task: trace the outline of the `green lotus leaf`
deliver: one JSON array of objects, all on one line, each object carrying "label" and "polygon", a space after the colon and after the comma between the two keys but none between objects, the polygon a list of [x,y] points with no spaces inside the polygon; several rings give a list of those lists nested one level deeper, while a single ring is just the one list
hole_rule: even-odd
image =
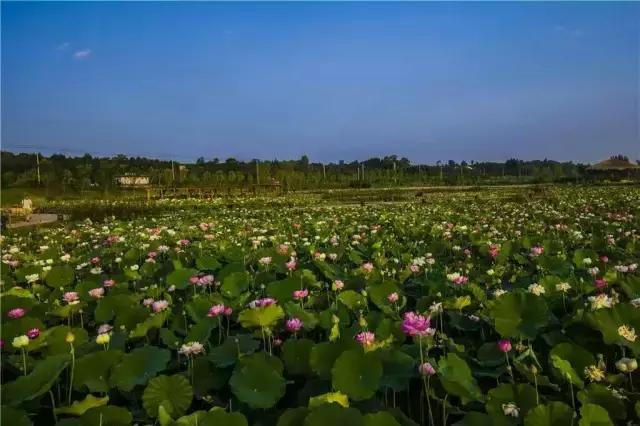
[{"label": "green lotus leaf", "polygon": [[352,399],[358,401],[367,399],[372,397],[379,387],[383,371],[380,359],[374,353],[365,353],[360,349],[354,349],[343,352],[336,360],[332,369],[332,382],[333,388],[347,395]]},{"label": "green lotus leaf", "polygon": [[174,426],[197,426],[202,425],[202,421],[207,414],[207,411],[200,410],[192,413],[188,415],[180,417],[174,422]]},{"label": "green lotus leaf", "polygon": [[310,358],[311,351],[314,344],[313,340],[305,339],[288,339],[284,344],[282,348],[283,354],[283,359],[287,372],[294,375],[307,375],[311,373]]},{"label": "green lotus leaf", "polygon": [[338,296],[338,300],[347,307],[353,311],[361,309],[367,305],[367,300],[363,295],[352,290],[348,290],[341,292]]},{"label": "green lotus leaf", "polygon": [[230,299],[235,299],[242,293],[248,290],[250,285],[250,275],[246,272],[235,272],[228,275],[222,280],[222,284],[220,288],[221,293],[226,297]]},{"label": "green lotus leaf", "polygon": [[147,413],[152,417],[156,417],[160,404],[165,409],[168,415],[175,417],[183,415],[191,404],[193,397],[193,390],[187,379],[181,375],[165,376],[167,375],[161,375],[150,380],[142,395],[143,406]]},{"label": "green lotus leaf", "polygon": [[213,318],[205,317],[205,318],[195,323],[189,330],[185,339],[186,342],[205,342],[209,340],[211,333],[213,329],[217,328],[219,324],[217,318]]},{"label": "green lotus leaf", "polygon": [[309,413],[304,422],[304,426],[316,426],[339,425],[360,426],[364,426],[364,420],[360,411],[354,408],[347,408],[343,407],[338,404],[329,404],[327,405],[322,405]]},{"label": "green lotus leaf", "polygon": [[301,289],[301,284],[300,280],[292,277],[286,279],[269,283],[266,287],[266,292],[268,296],[274,298],[282,303],[284,303],[293,300],[293,292]]},{"label": "green lotus leaf", "polygon": [[494,321],[496,330],[503,337],[520,337],[534,339],[540,329],[547,325],[549,321],[550,313],[547,305],[542,297],[534,295],[530,293],[517,292],[514,292],[503,295],[494,302],[489,311],[490,315]]},{"label": "green lotus leaf", "polygon": [[109,402],[109,397],[107,396],[100,398],[94,396],[90,394],[88,394],[83,401],[74,401],[72,405],[67,407],[56,408],[55,410],[56,414],[66,414],[76,416],[81,416],[90,409],[101,406],[105,405]]},{"label": "green lotus leaf", "polygon": [[35,368],[27,376],[21,376],[14,381],[7,383],[2,386],[2,404],[15,405],[25,401],[32,400],[42,395],[48,391],[61,373],[69,364],[70,358],[69,354],[51,355],[36,364]]},{"label": "green lotus leaf", "polygon": [[33,426],[31,421],[24,411],[18,409],[10,406],[4,406],[4,405],[0,407],[0,424],[4,425],[19,426]]},{"label": "green lotus leaf", "polygon": [[131,414],[127,409],[117,406],[106,405],[87,410],[79,419],[83,426],[127,426],[131,424],[133,419]]},{"label": "green lotus leaf", "polygon": [[70,345],[66,341],[66,336],[70,331],[75,337],[74,345],[77,349],[79,347],[88,341],[88,333],[85,329],[79,328],[70,328],[66,326],[57,326],[46,330],[42,333],[42,337],[46,344],[43,349],[43,352],[48,355],[60,354],[65,353],[69,353],[70,349]]},{"label": "green lotus leaf", "polygon": [[159,335],[162,343],[172,349],[178,349],[180,346],[180,340],[173,331],[166,328],[161,328],[159,331]]},{"label": "green lotus leaf", "polygon": [[276,426],[302,426],[309,412],[309,410],[305,407],[299,407],[295,408],[290,408],[284,411],[284,412],[278,419]]},{"label": "green lotus leaf", "polygon": [[393,349],[384,351],[380,355],[383,365],[383,375],[381,379],[381,386],[393,389],[394,391],[399,392],[408,388],[410,379],[414,377],[417,372],[414,359],[407,354],[399,350]]},{"label": "green lotus leaf", "polygon": [[253,408],[269,408],[276,404],[284,394],[286,385],[283,377],[281,371],[274,367],[274,361],[264,355],[257,354],[245,357],[237,364],[230,380],[231,389],[234,395],[240,400]]},{"label": "green lotus leaf", "polygon": [[203,297],[199,295],[193,298],[185,304],[185,309],[191,319],[195,322],[197,322],[207,318],[208,310],[214,305],[223,303],[223,299],[220,297]]},{"label": "green lotus leaf", "polygon": [[463,404],[473,401],[482,401],[483,397],[482,393],[471,373],[471,370],[468,365],[464,360],[454,353],[450,353],[445,357],[441,358],[438,363],[438,371],[441,383],[447,392],[460,397]]},{"label": "green lotus leaf", "polygon": [[108,381],[112,370],[115,365],[119,363],[123,355],[122,351],[112,350],[107,351],[99,351],[88,354],[76,359],[74,378],[74,388],[80,391],[84,385],[90,392],[108,392],[110,388]]},{"label": "green lotus leaf", "polygon": [[630,348],[636,356],[640,356],[640,339],[635,339],[635,341],[630,341],[620,336],[618,332],[619,327],[625,325],[632,328],[638,333],[640,333],[640,309],[635,308],[631,303],[619,303],[609,309],[600,309],[586,313],[584,317],[587,324],[601,332],[605,343],[610,345],[613,344],[622,344]]},{"label": "green lotus leaf", "polygon": [[310,363],[311,367],[316,374],[322,378],[331,378],[331,370],[335,361],[345,349],[344,345],[338,343],[326,342],[320,342],[322,343],[315,344],[310,353]]},{"label": "green lotus leaf", "polygon": [[292,318],[297,318],[303,321],[303,329],[307,330],[311,330],[315,328],[318,323],[317,315],[312,312],[308,310],[303,309],[300,305],[294,302],[287,302],[285,305],[285,310],[288,316]]},{"label": "green lotus leaf", "polygon": [[53,266],[46,276],[45,281],[47,285],[53,288],[67,287],[73,283],[75,276],[73,268],[69,266]]},{"label": "green lotus leaf", "polygon": [[551,364],[555,367],[554,374],[565,379],[569,379],[574,384],[582,388],[584,385],[583,381],[585,368],[595,364],[595,359],[591,353],[585,349],[572,343],[565,342],[554,346],[549,353]]},{"label": "green lotus leaf", "polygon": [[364,417],[364,426],[401,426],[399,422],[388,412],[382,411],[378,411],[380,412],[367,414]]},{"label": "green lotus leaf", "polygon": [[214,409],[207,413],[198,424],[198,426],[248,426],[248,422],[244,415],[238,412],[233,412],[229,413],[221,409]]},{"label": "green lotus leaf", "polygon": [[533,386],[526,384],[520,384],[516,385],[510,384],[503,384],[490,390],[487,395],[486,408],[487,412],[492,418],[501,420],[500,424],[513,425],[519,424],[519,418],[505,415],[502,408],[504,404],[514,403],[520,409],[519,416],[522,419],[533,408],[537,406],[536,395],[536,391]]},{"label": "green lotus leaf", "polygon": [[227,367],[235,364],[241,355],[253,353],[260,347],[260,341],[253,339],[250,335],[244,334],[240,334],[242,335],[230,336],[225,340],[223,344],[212,349],[207,357],[218,367]]},{"label": "green lotus leaf", "polygon": [[177,269],[168,274],[166,278],[167,284],[175,286],[176,289],[186,289],[189,285],[189,279],[193,276],[198,274],[198,270],[187,268],[182,269]]},{"label": "green lotus leaf", "polygon": [[106,323],[112,321],[116,316],[120,316],[123,312],[132,307],[137,305],[138,299],[136,296],[127,294],[116,294],[112,295],[108,295],[99,300],[94,313],[96,321],[100,323]]},{"label": "green lotus leaf", "polygon": [[563,426],[570,425],[574,416],[574,413],[571,407],[564,403],[560,402],[552,402],[545,405],[539,405],[529,411],[524,420],[524,426]]},{"label": "green lotus leaf", "polygon": [[613,392],[605,386],[597,383],[590,383],[585,389],[578,392],[577,397],[580,402],[584,405],[589,404],[595,404],[601,406],[606,409],[611,418],[617,420],[624,420],[627,416],[627,409],[623,400],[613,394]]},{"label": "green lotus leaf", "polygon": [[[9,343],[16,337],[26,334],[31,328],[37,328],[41,330],[45,329],[44,323],[39,319],[29,316],[24,316],[24,317],[9,321],[2,324],[0,331],[2,335],[2,339],[7,343]],[[2,313],[7,312],[4,304],[2,307]]]},{"label": "green lotus leaf", "polygon": [[[493,417],[487,414],[479,412],[472,411],[465,414],[464,418],[458,422],[453,425],[458,426],[496,426],[501,425],[502,418],[495,423]],[[503,424],[509,424],[507,423],[502,423]],[[504,415],[501,416],[504,417]]]},{"label": "green lotus leaf", "polygon": [[284,311],[279,305],[270,305],[269,306],[261,307],[253,309],[249,308],[240,312],[238,319],[243,327],[248,328],[262,327],[267,328],[274,326],[278,321],[284,318]]},{"label": "green lotus leaf", "polygon": [[598,405],[589,403],[584,405],[580,409],[581,418],[578,424],[580,426],[613,426],[614,424],[609,415],[606,409]]},{"label": "green lotus leaf", "polygon": [[314,396],[309,399],[309,408],[313,409],[318,407],[324,404],[328,404],[335,403],[340,405],[344,407],[349,407],[349,401],[348,396],[339,392],[330,392],[320,395]]},{"label": "green lotus leaf", "polygon": [[165,311],[155,314],[153,314],[141,323],[137,324],[135,328],[130,332],[129,337],[132,338],[136,338],[145,337],[150,330],[155,329],[161,328],[168,317],[170,313],[169,311]]},{"label": "green lotus leaf", "polygon": [[391,313],[394,309],[390,303],[387,299],[388,295],[392,293],[396,293],[401,294],[401,292],[398,285],[391,281],[386,281],[376,285],[371,285],[367,287],[367,292],[374,304],[384,312]]},{"label": "green lotus leaf", "polygon": [[221,267],[221,265],[215,257],[211,256],[202,256],[196,259],[196,265],[198,269],[203,270],[215,271]]},{"label": "green lotus leaf", "polygon": [[159,372],[165,369],[168,362],[171,356],[169,351],[152,346],[146,346],[138,348],[123,356],[121,360],[112,371],[109,381],[110,385],[116,387],[124,391],[130,391],[137,385],[143,385],[147,383],[149,379],[153,377]]}]

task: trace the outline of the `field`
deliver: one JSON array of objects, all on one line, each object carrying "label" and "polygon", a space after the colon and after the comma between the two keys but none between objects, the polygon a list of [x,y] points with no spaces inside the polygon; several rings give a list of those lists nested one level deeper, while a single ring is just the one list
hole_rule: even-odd
[{"label": "field", "polygon": [[640,353],[640,191],[639,187],[549,187],[380,195],[374,192],[313,193],[274,198],[141,201],[49,201],[42,209],[70,214],[72,221],[2,235],[2,423],[8,425],[250,425],[309,426],[332,425],[575,425],[640,424],[640,375],[636,358]]}]

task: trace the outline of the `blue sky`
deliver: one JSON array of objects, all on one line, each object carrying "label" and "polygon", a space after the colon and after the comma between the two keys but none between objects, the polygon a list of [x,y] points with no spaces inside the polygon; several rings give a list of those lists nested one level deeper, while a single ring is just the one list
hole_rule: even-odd
[{"label": "blue sky", "polygon": [[396,153],[419,163],[441,160],[504,160],[509,158],[595,161],[620,152],[639,159],[639,69],[640,5],[632,3],[186,3],[155,2],[129,3],[70,2],[62,3],[2,3],[2,149],[49,152],[144,155],[188,161],[195,158],[292,159],[307,153],[312,161],[353,160]]}]

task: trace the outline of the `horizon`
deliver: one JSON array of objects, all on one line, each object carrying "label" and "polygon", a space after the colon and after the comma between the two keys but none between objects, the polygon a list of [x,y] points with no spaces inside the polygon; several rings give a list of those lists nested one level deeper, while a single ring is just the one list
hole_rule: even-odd
[{"label": "horizon", "polygon": [[621,153],[636,161],[640,158],[639,81],[640,5],[632,3],[95,3],[38,3],[2,2],[2,150],[105,156],[125,155],[188,162],[198,158],[273,161],[292,161],[306,154],[313,163],[350,162],[396,154],[418,164],[435,164],[437,160],[503,162],[509,159],[593,163]]}]

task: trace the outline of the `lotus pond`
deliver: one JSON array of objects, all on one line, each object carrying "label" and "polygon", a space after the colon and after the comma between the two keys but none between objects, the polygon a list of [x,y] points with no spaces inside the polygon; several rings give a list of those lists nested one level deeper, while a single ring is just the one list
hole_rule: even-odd
[{"label": "lotus pond", "polygon": [[640,337],[640,188],[556,187],[534,196],[506,197],[491,193],[432,194],[417,202],[365,205],[323,205],[316,200],[224,202],[176,201],[134,215],[68,222],[45,228],[5,234],[2,238],[2,425],[8,425],[248,425],[309,426],[486,425],[587,425],[640,424]]}]

